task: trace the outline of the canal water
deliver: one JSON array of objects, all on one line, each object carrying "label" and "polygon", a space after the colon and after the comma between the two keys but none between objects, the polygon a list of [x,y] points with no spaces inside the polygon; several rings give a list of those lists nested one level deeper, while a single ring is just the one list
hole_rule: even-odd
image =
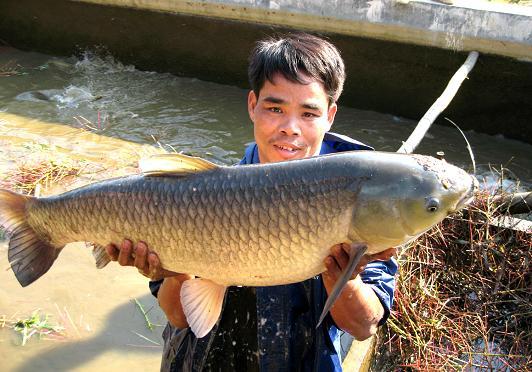
[{"label": "canal water", "polygon": [[[169,74],[139,71],[132,66],[124,65],[109,56],[103,57],[86,51],[80,58],[61,58],[4,48],[0,52],[0,66],[8,66],[18,73],[0,79],[0,111],[76,127],[84,127],[103,135],[140,143],[153,144],[157,141],[169,150],[173,149],[201,156],[217,162],[229,164],[235,162],[242,156],[244,145],[252,140],[252,129],[246,109],[247,90],[232,86],[221,85],[190,78],[179,78]],[[417,122],[390,115],[340,106],[333,130],[353,137],[382,151],[396,151],[413,130]],[[508,170],[507,176],[528,183],[532,183],[532,145],[504,138],[466,131],[481,174],[491,170],[500,171],[502,166]],[[433,155],[442,150],[448,161],[463,167],[470,167],[471,162],[462,137],[454,127],[433,126],[415,152]]]},{"label": "canal water", "polygon": [[[247,91],[237,87],[216,84],[189,78],[179,78],[169,74],[140,71],[105,55],[86,52],[79,57],[63,58],[0,47],[0,114],[10,114],[29,119],[23,135],[14,128],[10,132],[10,139],[25,141],[32,130],[30,119],[59,124],[66,129],[79,128],[107,137],[189,153],[223,164],[236,163],[242,155],[245,144],[252,141],[252,128],[247,114],[246,103]],[[124,269],[112,264],[102,270],[95,270],[90,252],[78,246],[65,249],[49,272],[41,279],[27,288],[21,289],[8,268],[6,243],[2,241],[0,248],[0,356],[2,370],[15,371],[86,371],[90,370],[111,371],[117,370],[142,371],[157,370],[161,354],[160,335],[163,327],[148,328],[144,317],[134,299],[143,305],[153,323],[164,324],[164,317],[149,294],[146,280],[131,268]],[[476,158],[478,172],[489,185],[497,184],[502,168],[507,178],[503,184],[512,185],[516,179],[527,185],[532,184],[532,145],[495,136],[466,132]],[[387,114],[340,107],[334,126],[334,131],[349,135],[382,151],[395,151],[414,129],[416,122]],[[416,152],[433,155],[442,150],[448,161],[468,169],[471,163],[463,139],[456,129],[438,126],[432,128]],[[37,309],[50,316],[49,322],[65,327],[64,335],[56,337],[32,338],[25,346],[21,346],[21,336],[8,327],[10,321],[29,317]],[[0,166],[14,161],[13,154],[0,148]],[[85,144],[80,140],[74,145],[81,149]]]}]

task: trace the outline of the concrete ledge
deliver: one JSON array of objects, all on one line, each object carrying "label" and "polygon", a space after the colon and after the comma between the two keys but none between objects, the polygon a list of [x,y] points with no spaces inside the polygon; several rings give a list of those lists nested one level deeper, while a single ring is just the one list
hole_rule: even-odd
[{"label": "concrete ledge", "polygon": [[362,341],[353,340],[353,342],[345,359],[342,364],[343,371],[356,372],[365,372],[369,371],[374,357],[374,350],[377,339],[377,336],[371,336],[369,339]]},{"label": "concrete ledge", "polygon": [[459,51],[477,50],[481,52],[532,61],[532,8],[514,5],[492,4],[478,0],[455,0],[452,6],[438,2],[427,0],[339,0],[332,2],[317,0],[214,0],[207,1],[180,0],[73,0],[104,5],[120,6],[146,10],[210,17],[268,25],[272,25],[390,41],[410,43]]}]

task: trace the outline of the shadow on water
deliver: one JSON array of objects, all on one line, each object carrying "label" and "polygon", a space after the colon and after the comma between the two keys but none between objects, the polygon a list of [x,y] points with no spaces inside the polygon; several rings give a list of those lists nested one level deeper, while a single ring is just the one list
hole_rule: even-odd
[{"label": "shadow on water", "polygon": [[[78,369],[91,361],[96,359],[105,353],[110,353],[124,356],[133,353],[141,358],[151,355],[158,356],[162,354],[162,344],[161,335],[163,326],[156,326],[154,331],[149,331],[146,326],[140,325],[138,321],[129,323],[128,320],[141,313],[131,300],[119,306],[109,314],[99,333],[90,338],[77,341],[68,341],[49,350],[34,354],[12,371],[20,372],[70,370]],[[111,364],[105,368],[98,367],[100,371],[108,369],[109,370],[125,369],[122,362],[118,360],[115,365]],[[154,303],[153,297],[149,294],[137,299],[143,304]],[[160,365],[141,366],[142,370],[157,370]],[[143,339],[135,333],[140,334],[161,345],[157,346]],[[163,324],[162,316],[158,315],[156,321],[158,325]],[[143,363],[140,358],[138,363]]]}]

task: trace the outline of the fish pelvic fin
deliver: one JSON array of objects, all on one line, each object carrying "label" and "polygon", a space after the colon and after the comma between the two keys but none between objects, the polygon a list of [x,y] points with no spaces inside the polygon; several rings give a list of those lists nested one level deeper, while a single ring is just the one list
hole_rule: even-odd
[{"label": "fish pelvic fin", "polygon": [[220,316],[227,287],[216,283],[210,280],[199,278],[186,280],[182,285],[180,294],[181,304],[188,323],[192,331],[197,338],[201,338],[208,334],[217,322]]},{"label": "fish pelvic fin", "polygon": [[92,247],[92,253],[95,260],[96,268],[100,269],[104,268],[111,260],[111,259],[107,253],[104,246],[92,243],[87,244]]},{"label": "fish pelvic fin", "polygon": [[353,272],[367,250],[368,248],[366,244],[362,244],[352,243],[350,249],[350,258],[348,263],[341,274],[340,278],[338,278],[331,292],[328,297],[321,314],[316,329],[320,326],[325,317],[341,293],[347,282],[352,279]]},{"label": "fish pelvic fin", "polygon": [[144,158],[139,161],[139,167],[142,173],[147,176],[183,176],[219,168],[219,166],[202,158],[176,153],[174,154],[159,154]]},{"label": "fish pelvic fin", "polygon": [[33,197],[21,195],[7,190],[0,189],[0,224],[6,231],[9,238],[8,251],[8,259],[15,275],[20,284],[24,287],[32,283],[48,271],[59,254],[62,248],[57,248],[42,239],[28,223],[26,217],[26,204],[33,199]]}]

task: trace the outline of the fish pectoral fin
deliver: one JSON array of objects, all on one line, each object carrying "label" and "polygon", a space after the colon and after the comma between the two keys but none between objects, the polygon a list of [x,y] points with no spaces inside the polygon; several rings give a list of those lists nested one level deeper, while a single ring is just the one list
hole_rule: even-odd
[{"label": "fish pectoral fin", "polygon": [[201,338],[208,334],[219,319],[227,287],[224,286],[207,279],[196,278],[187,280],[182,285],[180,294],[181,304],[188,323],[192,331],[197,338]]},{"label": "fish pectoral fin", "polygon": [[218,168],[220,166],[201,158],[176,153],[174,154],[159,154],[140,159],[139,163],[139,167],[142,173],[147,176],[182,176],[214,169]]},{"label": "fish pectoral fin", "polygon": [[93,256],[95,259],[96,266],[99,270],[100,269],[104,268],[111,260],[111,259],[107,253],[104,246],[93,243],[89,243],[87,244],[93,247],[92,252]]},{"label": "fish pectoral fin", "polygon": [[346,283],[350,280],[353,273],[356,267],[367,250],[368,248],[366,244],[352,243],[350,247],[350,258],[340,277],[336,282],[331,292],[328,297],[321,314],[316,328],[318,328],[334,303],[340,294],[344,287]]},{"label": "fish pectoral fin", "polygon": [[31,227],[26,219],[26,203],[33,198],[15,193],[7,190],[0,190],[0,225],[5,228],[9,238],[8,251],[8,259],[15,275],[20,284],[24,287],[32,283],[48,271],[59,254],[63,247],[54,247],[46,241]]}]

